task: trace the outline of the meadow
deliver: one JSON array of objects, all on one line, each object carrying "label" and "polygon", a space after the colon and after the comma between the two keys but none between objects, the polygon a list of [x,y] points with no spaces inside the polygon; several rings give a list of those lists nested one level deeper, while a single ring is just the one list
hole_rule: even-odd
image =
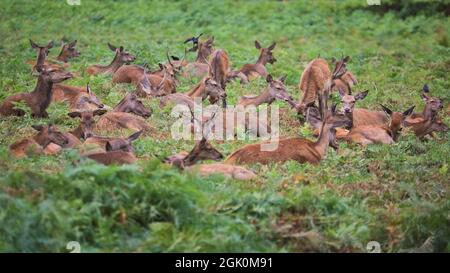
[{"label": "meadow", "polygon": [[[70,241],[79,241],[82,252],[364,252],[369,241],[379,241],[382,252],[424,251],[450,252],[450,133],[437,133],[435,139],[420,142],[411,132],[405,132],[395,145],[372,145],[365,148],[341,142],[339,152],[329,149],[326,159],[317,166],[290,161],[283,164],[247,165],[259,176],[255,181],[243,182],[216,175],[205,177],[184,173],[161,162],[164,157],[193,147],[194,141],[176,141],[170,137],[170,108],[160,108],[157,100],[146,99],[144,103],[154,111],[149,121],[155,129],[154,133],[140,138],[134,145],[140,162],[125,166],[104,166],[82,157],[74,150],[68,150],[56,156],[38,156],[16,159],[7,151],[10,144],[33,133],[32,124],[55,123],[62,131],[76,127],[79,120],[67,118],[67,105],[55,103],[49,106],[49,118],[37,120],[30,117],[0,117],[0,252],[68,252],[65,245]],[[414,105],[419,112],[425,106],[420,97],[422,86],[427,82],[432,95],[445,99],[444,112],[450,99],[450,22],[448,1],[383,1],[380,7],[368,6],[364,0],[334,1],[148,1],[81,0],[80,6],[71,6],[62,0],[19,1],[0,1],[0,102],[13,93],[33,90],[37,80],[26,61],[37,57],[28,40],[41,44],[53,41],[77,39],[81,56],[71,61],[70,70],[81,75],[65,83],[82,87],[89,81],[92,89],[105,105],[114,106],[133,86],[113,85],[109,75],[88,76],[83,72],[91,64],[108,64],[113,56],[106,44],[122,45],[137,57],[135,64],[147,64],[156,69],[158,62],[165,62],[167,50],[172,55],[183,56],[185,38],[202,33],[215,37],[215,46],[227,50],[234,69],[256,61],[258,52],[253,45],[256,39],[264,46],[277,42],[274,52],[277,62],[268,66],[269,72],[276,77],[287,75],[288,92],[296,99],[300,98],[299,78],[307,63],[318,55],[329,60],[334,56],[348,55],[352,58],[347,68],[359,79],[355,90],[369,90],[369,95],[357,106],[378,110],[381,103],[401,112]],[[310,127],[299,124],[295,111],[285,110],[281,122],[281,135],[314,138]],[[261,78],[245,86],[235,81],[227,86],[228,102],[232,106],[241,95],[259,93],[267,84]],[[226,156],[249,141],[211,142]],[[180,79],[179,92],[186,92],[195,84],[195,80]],[[450,124],[450,117],[443,113],[444,123]],[[281,108],[289,108],[284,102],[275,102]],[[54,58],[58,51],[51,49],[50,58]],[[186,57],[193,61],[195,54]]]}]

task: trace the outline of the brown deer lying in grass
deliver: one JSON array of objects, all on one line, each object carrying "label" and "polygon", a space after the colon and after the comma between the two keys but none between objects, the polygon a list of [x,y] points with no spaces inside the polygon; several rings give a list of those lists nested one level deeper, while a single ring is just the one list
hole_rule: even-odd
[{"label": "brown deer lying in grass", "polygon": [[[223,159],[223,155],[208,142],[206,137],[209,133],[205,133],[205,127],[207,128],[210,126],[204,126],[202,129],[203,138],[197,142],[192,150],[188,153],[184,151],[172,156],[166,158],[165,162],[173,165],[185,171],[192,171],[203,176],[207,176],[213,174],[221,174],[227,177],[233,178],[237,180],[249,180],[255,178],[256,176],[253,172],[241,167],[219,163],[193,165],[197,162],[203,160],[219,160]],[[206,122],[206,124],[214,119],[214,116]]]},{"label": "brown deer lying in grass", "polygon": [[81,143],[80,138],[85,140],[93,136],[93,131],[95,124],[95,116],[100,116],[106,113],[107,111],[103,109],[99,109],[92,111],[77,111],[68,113],[68,116],[72,118],[80,118],[80,123],[78,127],[67,133],[63,134],[68,138],[69,142],[67,145],[63,146],[63,148],[72,148],[77,146]]},{"label": "brown deer lying in grass", "polygon": [[126,138],[102,138],[96,137],[88,138],[85,142],[99,144],[104,146],[106,152],[94,153],[87,155],[87,157],[105,165],[117,164],[118,165],[135,163],[138,160],[134,154],[134,149],[132,145],[133,141],[137,140],[142,133],[142,130],[133,134]]},{"label": "brown deer lying in grass", "polygon": [[277,99],[285,101],[290,101],[294,104],[293,99],[289,94],[284,83],[286,78],[284,77],[277,79],[273,79],[273,77],[269,74],[266,79],[268,85],[260,95],[247,95],[240,97],[237,104],[245,106],[251,105],[258,106],[264,103],[271,104]]},{"label": "brown deer lying in grass", "polygon": [[[214,36],[203,42],[199,42],[197,38],[197,43],[194,42],[194,46],[188,51],[197,51],[197,56],[195,61],[187,64],[185,67],[183,74],[184,77],[189,78],[194,77],[201,78],[208,74],[209,67],[207,61],[209,57],[214,51]],[[191,39],[191,38],[186,41]]]},{"label": "brown deer lying in grass", "polygon": [[365,146],[369,144],[374,144],[378,143],[383,144],[392,144],[398,141],[398,138],[402,129],[403,124],[406,118],[413,112],[414,106],[411,107],[402,113],[392,111],[388,108],[382,105],[381,106],[384,111],[390,118],[389,125],[364,125],[352,128],[346,137],[347,141],[357,143]]},{"label": "brown deer lying in grass", "polygon": [[86,71],[87,75],[94,75],[103,73],[106,74],[114,74],[123,64],[132,62],[135,60],[135,56],[124,50],[123,45],[118,48],[108,43],[108,47],[109,47],[111,51],[115,52],[115,56],[113,60],[110,64],[106,66],[102,65],[93,65],[88,67]]},{"label": "brown deer lying in grass", "polygon": [[116,130],[122,128],[130,129],[138,131],[146,131],[150,129],[150,125],[143,119],[150,117],[152,112],[145,107],[135,94],[129,93],[124,97],[112,111],[107,113],[100,118],[97,123],[94,131],[98,132],[105,131],[111,131]]},{"label": "brown deer lying in grass", "polygon": [[7,116],[13,115],[22,116],[26,113],[23,110],[15,108],[15,103],[24,102],[31,110],[33,118],[44,118],[48,117],[48,113],[46,111],[51,101],[53,84],[64,81],[73,77],[71,73],[38,67],[39,74],[36,86],[32,92],[15,94],[6,98],[4,102],[0,106],[0,115]]},{"label": "brown deer lying in grass", "polygon": [[261,145],[269,142],[262,143],[250,144],[245,146],[232,153],[224,162],[228,164],[247,164],[256,163],[267,164],[271,162],[283,162],[293,160],[303,163],[307,162],[313,164],[318,164],[326,155],[329,144],[334,142],[333,137],[332,129],[339,127],[346,126],[349,122],[347,117],[336,115],[336,106],[332,105],[331,110],[325,111],[321,130],[319,138],[315,141],[311,141],[303,138],[283,138],[279,140],[277,149],[273,151],[263,151]]},{"label": "brown deer lying in grass", "polygon": [[416,136],[422,139],[428,135],[433,136],[433,131],[444,132],[448,131],[448,127],[443,123],[441,119],[438,115],[443,108],[443,103],[441,98],[435,97],[430,97],[426,94],[429,93],[429,89],[427,85],[424,85],[422,94],[420,95],[425,103],[425,107],[422,113],[413,113],[410,117],[406,119],[405,124],[408,127],[416,134]]},{"label": "brown deer lying in grass", "polygon": [[80,52],[76,50],[75,45],[76,47],[77,39],[70,43],[64,43],[64,41],[61,41],[61,50],[59,54],[56,59],[57,61],[65,63],[63,65],[56,63],[58,62],[46,60],[47,54],[48,56],[49,50],[54,46],[53,41],[49,42],[46,46],[40,46],[31,40],[30,39],[30,43],[33,49],[36,49],[38,54],[36,61],[32,60],[27,61],[27,63],[33,66],[33,70],[35,70],[37,66],[41,66],[48,69],[50,68],[62,70],[66,68],[69,60],[79,56]]},{"label": "brown deer lying in grass", "polygon": [[88,83],[86,86],[86,88],[80,87],[57,84],[53,85],[52,96],[52,101],[57,102],[68,102],[71,111],[95,110],[102,107],[103,109],[104,105],[92,91]]},{"label": "brown deer lying in grass", "polygon": [[260,50],[260,54],[255,64],[246,64],[237,72],[233,73],[234,76],[241,74],[240,78],[243,79],[243,83],[247,82],[256,78],[260,76],[267,79],[268,73],[266,67],[265,67],[267,63],[273,64],[277,61],[273,55],[273,50],[277,44],[274,42],[268,48],[263,48],[258,41],[255,41],[255,45],[256,49]]},{"label": "brown deer lying in grass", "polygon": [[9,146],[10,151],[13,155],[17,157],[21,157],[30,155],[35,154],[45,154],[44,149],[46,149],[49,144],[53,143],[60,146],[64,146],[68,143],[68,139],[53,125],[50,124],[45,126],[43,125],[33,125],[32,128],[39,132],[36,135],[16,142]]}]

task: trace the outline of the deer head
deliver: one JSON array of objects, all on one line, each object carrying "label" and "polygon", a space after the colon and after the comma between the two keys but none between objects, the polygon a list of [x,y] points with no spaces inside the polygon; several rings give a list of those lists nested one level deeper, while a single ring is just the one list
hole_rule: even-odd
[{"label": "deer head", "polygon": [[352,114],[353,112],[356,101],[362,100],[367,96],[369,91],[367,90],[359,93],[355,95],[349,94],[345,94],[344,90],[339,90],[339,93],[341,97],[341,103],[343,104],[342,109],[345,114],[348,115]]},{"label": "deer head", "polygon": [[273,77],[269,74],[266,79],[266,80],[269,85],[268,86],[268,90],[272,101],[276,99],[289,102],[294,102],[293,98],[290,95],[287,91],[285,84],[286,75],[278,79],[273,79]]},{"label": "deer head", "polygon": [[265,48],[262,47],[258,41],[255,41],[255,48],[259,50],[260,50],[260,55],[258,59],[258,62],[263,64],[264,65],[267,63],[273,64],[274,63],[277,61],[274,57],[272,51],[275,48],[276,44],[275,42],[270,45],[269,47]]},{"label": "deer head", "polygon": [[404,122],[407,117],[412,114],[413,111],[415,107],[414,105],[402,113],[398,112],[394,112],[387,107],[383,105],[380,104],[380,105],[385,113],[387,114],[390,119],[389,128],[391,129],[392,135],[391,135],[394,141],[397,141],[401,131],[402,131]]},{"label": "deer head", "polygon": [[128,93],[119,103],[114,109],[114,111],[119,112],[123,112],[132,113],[143,117],[146,118],[150,117],[152,113],[152,111],[147,109],[144,105],[141,100],[138,99],[136,95],[132,93]]},{"label": "deer head", "polygon": [[432,97],[428,96],[429,92],[429,88],[427,84],[425,84],[423,88],[423,93],[422,91],[421,97],[425,103],[426,104],[424,110],[423,114],[425,118],[430,118],[436,115],[442,108],[443,110],[443,100],[437,97]]},{"label": "deer head", "polygon": [[37,56],[36,69],[41,69],[44,63],[45,59],[48,55],[49,51],[54,45],[53,41],[51,41],[45,46],[40,46],[34,42],[31,39],[29,40],[32,48],[36,50],[37,50],[38,54]]},{"label": "deer head", "polygon": [[113,139],[107,142],[105,147],[107,152],[114,151],[123,151],[127,152],[134,153],[134,149],[132,145],[132,141],[133,142],[139,138],[139,137],[142,133],[142,131],[137,131],[139,132],[134,133],[127,138],[121,138]]},{"label": "deer head", "polygon": [[47,68],[40,66],[35,68],[39,74],[39,77],[43,79],[45,82],[54,83],[59,83],[68,79],[73,78],[73,74],[69,72],[65,72],[57,69],[51,68]]},{"label": "deer head", "polygon": [[73,112],[69,113],[68,112],[68,116],[72,118],[80,118],[80,125],[75,131],[80,138],[86,139],[93,136],[93,130],[95,123],[95,116],[100,116],[107,112],[106,110],[102,109],[98,109],[94,111]]},{"label": "deer head", "polygon": [[89,109],[90,104],[91,105],[94,106],[98,108],[103,108],[104,106],[104,104],[100,102],[100,101],[98,98],[91,90],[91,89],[88,82],[86,86],[86,91],[87,97],[86,95],[82,95],[79,99],[76,105],[76,109]]},{"label": "deer head", "polygon": [[58,144],[56,145],[62,146],[66,145],[68,142],[68,138],[62,133],[54,126],[54,125],[51,124],[47,125],[32,125],[32,128],[36,130],[38,132],[33,138],[36,142],[40,144],[44,148],[51,143]]},{"label": "deer head", "polygon": [[64,43],[63,39],[62,41],[61,39],[61,50],[57,58],[59,60],[65,62],[67,62],[69,59],[77,57],[80,55],[80,52],[76,50],[75,45],[76,47],[77,41],[78,40],[75,40],[69,43]]},{"label": "deer head", "polygon": [[193,51],[193,52],[197,51],[197,57],[196,61],[198,62],[202,62],[209,56],[210,56],[214,49],[214,37],[212,37],[207,40],[208,41],[202,42],[198,42],[196,46],[194,43],[193,49],[192,47],[189,51]]},{"label": "deer head", "polygon": [[226,99],[226,94],[222,87],[213,79],[211,77],[207,77],[204,81],[205,87],[204,97],[209,97],[209,103],[214,104],[220,100],[224,100],[225,97]]},{"label": "deer head", "polygon": [[110,50],[116,53],[116,55],[115,59],[117,59],[122,63],[129,63],[133,62],[136,58],[135,56],[130,53],[126,51],[125,51],[123,46],[121,46],[118,48],[109,43],[108,44],[108,48],[109,46]]}]

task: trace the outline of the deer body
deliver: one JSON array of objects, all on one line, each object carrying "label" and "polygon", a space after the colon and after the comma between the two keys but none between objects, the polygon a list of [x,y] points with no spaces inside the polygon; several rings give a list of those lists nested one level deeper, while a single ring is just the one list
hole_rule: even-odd
[{"label": "deer body", "polygon": [[52,90],[52,101],[59,102],[68,102],[71,111],[86,110],[91,111],[95,110],[99,108],[103,108],[104,106],[99,100],[96,95],[92,92],[88,85],[86,88],[66,85],[58,84],[54,84]]},{"label": "deer body", "polygon": [[208,176],[214,174],[220,174],[226,177],[232,178],[236,180],[251,180],[257,178],[257,175],[253,172],[243,167],[239,166],[232,165],[220,163],[213,163],[209,164],[200,164],[185,168],[185,170],[197,173],[203,176]]},{"label": "deer body", "polygon": [[13,155],[17,157],[21,157],[33,154],[43,154],[45,149],[49,144],[54,143],[61,146],[68,144],[68,139],[55,127],[53,125],[45,126],[37,125],[39,126],[31,126],[39,132],[31,137],[16,142],[9,146],[10,151]]},{"label": "deer body", "polygon": [[15,109],[14,103],[24,101],[26,105],[31,108],[32,116],[36,118],[48,117],[48,113],[46,111],[51,101],[52,93],[52,89],[53,83],[57,83],[72,78],[72,74],[66,72],[54,71],[47,71],[45,70],[40,73],[35,89],[29,93],[22,93],[16,94],[6,98],[4,102],[0,106],[0,115],[7,116],[12,115],[21,116],[25,114],[24,110],[19,109]]},{"label": "deer body", "polygon": [[260,76],[266,78],[269,74],[265,66],[267,63],[274,64],[276,60],[273,55],[272,51],[275,47],[276,43],[272,43],[269,47],[263,49],[258,41],[255,41],[255,45],[256,49],[260,50],[260,54],[255,64],[246,64],[238,71],[247,77],[247,81],[254,79]]},{"label": "deer body", "polygon": [[280,99],[286,101],[291,101],[293,104],[293,100],[287,91],[284,83],[285,77],[275,80],[269,75],[266,79],[268,85],[260,95],[247,95],[240,97],[237,104],[244,106],[253,105],[257,107],[258,106],[264,103],[268,103],[269,104],[273,103],[276,99]]},{"label": "deer body", "polygon": [[113,51],[115,52],[115,56],[113,60],[110,64],[105,66],[103,65],[93,65],[88,67],[86,71],[87,75],[94,75],[103,73],[106,74],[114,74],[123,64],[127,63],[132,62],[135,60],[135,56],[125,51],[123,47],[122,46],[118,48],[115,47],[108,43],[109,48]]}]

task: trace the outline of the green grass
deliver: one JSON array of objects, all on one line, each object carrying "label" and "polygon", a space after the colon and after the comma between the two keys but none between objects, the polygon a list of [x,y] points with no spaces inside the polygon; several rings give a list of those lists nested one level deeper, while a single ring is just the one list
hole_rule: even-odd
[{"label": "green grass", "polygon": [[[241,182],[217,176],[203,178],[183,173],[159,162],[159,158],[193,147],[193,142],[172,140],[167,122],[169,109],[159,109],[157,101],[146,100],[146,104],[154,109],[154,114],[150,119],[160,137],[146,136],[135,142],[137,155],[145,158],[135,165],[105,167],[80,157],[76,151],[66,151],[60,155],[13,159],[8,152],[8,146],[16,140],[32,134],[31,124],[52,121],[64,130],[75,127],[78,121],[67,118],[67,106],[53,103],[49,110],[50,118],[37,121],[28,116],[0,118],[0,251],[29,252],[45,251],[65,252],[68,241],[80,241],[82,251],[130,251],[134,252],[207,251],[225,252],[364,251],[369,241],[379,241],[383,253],[418,249],[429,237],[433,237],[432,251],[450,251],[450,216],[449,183],[450,147],[449,134],[438,134],[436,140],[420,142],[411,134],[403,135],[400,142],[390,146],[376,145],[366,148],[340,143],[340,152],[329,151],[326,159],[318,166],[290,162],[279,164],[246,166],[258,173],[257,181]],[[450,49],[449,44],[450,19],[433,9],[446,1],[413,1],[426,4],[419,12],[412,3],[399,11],[376,12],[362,1],[104,1],[81,0],[82,6],[69,6],[63,1],[0,1],[0,101],[14,93],[32,90],[36,81],[25,61],[36,57],[27,39],[41,43],[62,38],[78,40],[78,48],[82,55],[71,63],[71,71],[83,72],[89,64],[109,63],[112,57],[106,42],[121,45],[137,56],[137,64],[164,62],[167,49],[173,55],[183,55],[183,39],[202,32],[215,37],[217,47],[227,49],[234,68],[255,61],[258,53],[253,44],[256,38],[265,46],[274,41],[278,42],[274,54],[278,62],[267,67],[274,76],[287,75],[288,92],[299,98],[298,81],[307,62],[319,55],[327,59],[344,54],[353,57],[348,67],[359,79],[358,90],[370,89],[369,96],[358,106],[376,109],[381,102],[395,110],[403,111],[414,104],[418,112],[424,108],[419,93],[423,84],[428,82],[432,94],[449,100]],[[106,105],[114,106],[131,87],[112,85],[110,76],[87,76],[82,73],[80,77],[69,81],[70,85],[83,85],[90,81],[91,87]],[[281,123],[282,135],[311,137],[311,131],[297,122],[295,113],[288,111]],[[235,82],[228,86],[229,104],[234,104],[241,95],[259,92],[265,85],[262,78],[244,87]],[[213,145],[227,155],[249,141],[230,141]],[[188,90],[196,82],[181,80],[180,93]],[[53,49],[49,57],[54,58],[58,49]]]}]

